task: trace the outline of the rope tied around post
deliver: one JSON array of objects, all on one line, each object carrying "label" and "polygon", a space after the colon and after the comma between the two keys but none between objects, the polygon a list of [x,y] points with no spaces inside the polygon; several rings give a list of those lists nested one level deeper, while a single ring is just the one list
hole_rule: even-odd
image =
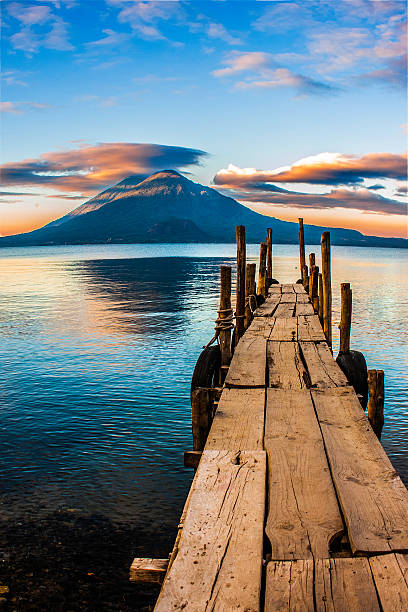
[{"label": "rope tied around post", "polygon": [[[246,300],[245,305],[249,307],[251,314],[253,314],[257,308],[258,307],[256,295],[252,294],[248,296],[247,296]],[[253,304],[255,304],[255,307],[253,307]],[[251,302],[252,300],[252,304]]]},{"label": "rope tied around post", "polygon": [[[203,348],[207,348],[213,344],[219,337],[221,331],[234,329],[234,325],[233,321],[236,315],[231,307],[226,309],[218,309],[218,316],[215,322],[215,333],[213,337]],[[225,316],[221,318],[220,315],[225,313]]]}]

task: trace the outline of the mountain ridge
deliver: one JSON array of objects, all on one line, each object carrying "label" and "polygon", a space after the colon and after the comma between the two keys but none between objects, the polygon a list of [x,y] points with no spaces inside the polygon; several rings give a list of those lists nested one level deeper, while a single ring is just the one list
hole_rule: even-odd
[{"label": "mountain ridge", "polygon": [[[60,218],[30,232],[0,238],[0,246],[24,246],[68,244],[186,242],[235,242],[235,225],[246,225],[247,242],[259,242],[265,238],[266,227],[272,227],[275,243],[298,243],[298,227],[296,223],[284,221],[255,212],[233,199],[220,193],[214,189],[194,182],[173,170],[162,170],[140,180],[140,176],[129,176],[113,186],[108,188]],[[327,230],[331,232],[332,245],[408,247],[408,240],[403,239],[366,236],[355,230],[305,225],[305,241],[310,244],[319,244],[321,232]]]}]

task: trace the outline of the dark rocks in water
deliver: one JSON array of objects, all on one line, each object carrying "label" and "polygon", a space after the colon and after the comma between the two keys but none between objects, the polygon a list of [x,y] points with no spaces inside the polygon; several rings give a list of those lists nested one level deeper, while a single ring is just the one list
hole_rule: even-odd
[{"label": "dark rocks in water", "polygon": [[[298,225],[260,214],[211,188],[195,183],[173,170],[163,170],[141,181],[139,177],[129,177],[86,202],[71,212],[39,229],[28,233],[0,238],[0,246],[19,246],[75,244],[122,243],[200,243],[235,243],[235,226],[245,224],[247,242],[258,242],[264,240],[267,226],[273,228],[274,243],[298,243]],[[335,245],[382,246],[408,247],[408,240],[370,237],[353,230],[331,228],[331,243]],[[308,244],[320,244],[320,235],[328,228],[313,226],[305,226],[305,239]]]}]

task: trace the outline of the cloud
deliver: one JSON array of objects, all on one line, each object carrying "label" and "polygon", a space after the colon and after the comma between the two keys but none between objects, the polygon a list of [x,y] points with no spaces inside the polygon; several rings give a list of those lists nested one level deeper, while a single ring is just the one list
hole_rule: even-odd
[{"label": "cloud", "polygon": [[28,85],[27,83],[19,79],[19,74],[22,74],[17,71],[6,71],[8,72],[3,72],[1,76],[2,76],[3,81],[8,85],[15,85],[27,87]]},{"label": "cloud", "polygon": [[224,68],[218,69],[212,73],[216,78],[229,77],[240,74],[246,73],[245,79],[235,83],[235,87],[239,89],[268,89],[273,88],[288,87],[296,89],[300,95],[304,95],[315,94],[320,95],[336,92],[338,88],[303,75],[294,72],[287,68],[279,67],[273,56],[264,52],[254,52],[240,53],[235,51],[226,58]]},{"label": "cloud", "polygon": [[343,155],[339,153],[323,153],[308,157],[300,160],[291,165],[273,170],[261,171],[251,168],[242,169],[233,165],[219,171],[214,178],[215,184],[231,187],[240,186],[248,186],[254,188],[265,188],[265,183],[296,183],[322,185],[351,185],[362,184],[365,179],[383,179],[388,178],[402,180],[406,179],[407,169],[407,158],[406,154],[375,153],[367,154],[360,157],[349,155]]},{"label": "cloud", "polygon": [[[71,50],[74,48],[68,39],[67,24],[63,19],[53,12],[50,6],[46,5],[34,4],[30,6],[25,3],[15,2],[10,2],[7,5],[7,14],[19,23],[20,30],[11,35],[9,40],[14,49],[23,51],[29,54],[37,53],[42,47],[55,50],[64,51]],[[59,5],[53,4],[58,9]]]},{"label": "cloud", "polygon": [[176,16],[179,10],[179,4],[177,0],[169,2],[165,1],[153,2],[148,1],[126,2],[114,0],[109,0],[109,4],[121,8],[117,18],[120,23],[125,23],[129,24],[133,31],[143,38],[149,40],[168,40],[161,31],[158,26],[159,21],[167,21]]},{"label": "cloud", "polygon": [[18,115],[23,113],[27,110],[44,110],[54,108],[50,105],[33,102],[15,102],[5,101],[0,103],[0,112],[14,114]]},{"label": "cloud", "polygon": [[207,37],[215,39],[219,39],[225,42],[230,45],[239,45],[243,42],[238,38],[231,35],[222,24],[216,23],[210,23],[207,28]]},{"label": "cloud", "polygon": [[54,189],[71,192],[80,191],[85,194],[91,194],[102,188],[115,183],[130,175],[139,175],[141,179],[154,172],[165,168],[178,169],[199,164],[207,155],[204,151],[182,147],[143,143],[120,143],[102,143],[92,146],[83,145],[76,149],[66,151],[45,153],[38,158],[24,160],[20,162],[3,164],[0,168],[2,177],[3,185],[22,185],[33,186],[44,185]]},{"label": "cloud", "polygon": [[113,45],[118,45],[120,44],[129,38],[129,35],[124,33],[119,33],[114,31],[110,29],[105,29],[102,31],[105,36],[97,40],[86,43],[87,48],[97,48],[99,51],[101,47],[105,47]]}]

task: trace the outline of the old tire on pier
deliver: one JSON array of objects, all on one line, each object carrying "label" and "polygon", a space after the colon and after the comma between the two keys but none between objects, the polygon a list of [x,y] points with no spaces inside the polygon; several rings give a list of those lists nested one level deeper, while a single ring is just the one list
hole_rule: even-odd
[{"label": "old tire on pier", "polygon": [[366,409],[368,400],[368,377],[366,360],[361,352],[353,350],[339,354],[335,360],[345,375],[348,381],[353,387],[358,396],[363,409]]},{"label": "old tire on pier", "polygon": [[204,348],[197,361],[193,374],[191,384],[191,392],[198,388],[204,387],[207,388],[217,386],[218,382],[218,375],[221,363],[221,358],[220,349],[218,345]]}]

